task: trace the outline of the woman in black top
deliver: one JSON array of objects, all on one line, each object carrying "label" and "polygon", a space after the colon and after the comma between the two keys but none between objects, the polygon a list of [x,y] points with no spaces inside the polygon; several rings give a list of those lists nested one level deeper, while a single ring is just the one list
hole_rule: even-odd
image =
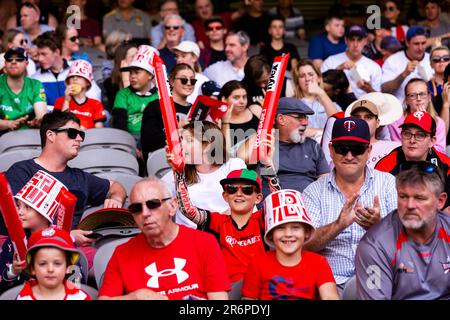
[{"label": "woman in black top", "polygon": [[[148,104],[143,113],[141,132],[141,141],[144,160],[146,163],[149,153],[166,146],[166,138],[159,100],[154,100]],[[171,87],[175,110],[178,121],[182,123],[186,122],[187,116],[191,106],[191,104],[187,102],[187,97],[192,94],[196,81],[195,76],[195,72],[188,64],[177,64],[172,70],[169,75],[169,82]]]},{"label": "woman in black top", "polygon": [[248,104],[247,89],[246,84],[235,80],[233,80],[228,82],[223,86],[219,95],[220,100],[228,102],[230,108],[226,114],[221,118],[221,129],[224,134],[228,150],[256,132],[258,125],[261,112],[261,107],[257,104]]}]

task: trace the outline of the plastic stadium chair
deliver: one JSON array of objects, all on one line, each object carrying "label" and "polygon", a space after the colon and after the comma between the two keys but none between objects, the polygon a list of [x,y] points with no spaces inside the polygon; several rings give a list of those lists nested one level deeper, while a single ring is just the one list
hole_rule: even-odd
[{"label": "plastic stadium chair", "polygon": [[100,288],[102,283],[104,274],[108,263],[116,247],[130,240],[132,237],[125,237],[127,238],[122,238],[114,240],[103,245],[103,246],[99,247],[94,257],[93,265],[95,278],[98,288]]},{"label": "plastic stadium chair", "polygon": [[21,150],[25,149],[27,150],[32,149],[41,150],[41,143],[39,129],[26,129],[22,130],[18,130],[9,132],[5,134],[0,137],[0,153],[16,150]]},{"label": "plastic stadium chair", "polygon": [[[23,284],[12,288],[6,291],[2,294],[0,296],[0,300],[16,300],[18,295],[22,289],[24,285]],[[93,300],[97,299],[98,293],[96,289],[84,284],[81,284],[81,289],[83,290],[90,295],[91,299]]]},{"label": "plastic stadium chair", "polygon": [[166,157],[166,152],[164,148],[162,148],[150,153],[149,154],[147,162],[147,170],[148,176],[155,176],[160,178],[167,172],[171,169],[167,162]]},{"label": "plastic stadium chair", "polygon": [[136,154],[136,142],[134,138],[130,133],[123,130],[112,128],[94,128],[86,130],[86,134],[85,139],[81,144],[80,149],[82,151],[96,149],[114,149],[124,151],[134,155]]},{"label": "plastic stadium chair", "polygon": [[109,172],[120,172],[135,175],[139,175],[139,165],[135,156],[123,151],[112,149],[93,149],[80,152],[77,157],[72,160],[68,163],[70,167],[83,169],[87,172],[94,174]]},{"label": "plastic stadium chair", "polygon": [[24,160],[26,160],[34,158],[40,155],[41,151],[37,149],[24,149],[20,150],[14,150],[2,153],[0,153],[0,172],[4,172],[8,170],[14,163]]},{"label": "plastic stadium chair", "polygon": [[119,172],[109,172],[107,173],[100,173],[95,175],[97,176],[105,179],[117,181],[122,184],[126,191],[128,197],[130,194],[130,192],[135,183],[143,179],[142,178],[142,177],[125,173]]},{"label": "plastic stadium chair", "polygon": [[343,290],[342,299],[343,300],[358,300],[357,290],[356,277],[357,276],[353,276],[347,281]]}]

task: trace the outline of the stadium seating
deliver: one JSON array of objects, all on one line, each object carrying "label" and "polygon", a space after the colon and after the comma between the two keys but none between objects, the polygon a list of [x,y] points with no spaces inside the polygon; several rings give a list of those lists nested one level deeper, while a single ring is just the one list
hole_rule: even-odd
[{"label": "stadium seating", "polygon": [[8,170],[13,164],[20,161],[25,160],[31,159],[36,157],[39,156],[41,151],[38,149],[20,149],[18,150],[13,150],[1,153],[0,154],[0,172],[4,172]]},{"label": "stadium seating", "polygon": [[41,150],[41,143],[40,138],[39,129],[29,129],[25,130],[17,130],[9,132],[5,134],[0,137],[0,153],[7,152],[15,150],[23,150],[23,149],[27,150],[32,149]]},{"label": "stadium seating", "polygon": [[129,133],[125,131],[119,129],[111,128],[93,128],[85,131],[86,133],[85,140],[81,144],[80,151],[90,150],[95,149],[114,149],[124,151],[134,155],[136,154],[136,142],[133,136]]},{"label": "stadium seating", "polygon": [[93,150],[80,151],[79,155],[68,163],[70,167],[83,169],[87,172],[94,174],[113,172],[119,172],[134,175],[139,175],[139,165],[136,157],[126,152],[114,149],[91,149]]},{"label": "stadium seating", "polygon": [[97,176],[106,179],[116,181],[122,184],[126,191],[128,197],[130,194],[131,189],[134,185],[134,184],[142,179],[142,177],[125,173],[119,172],[105,172],[103,173],[99,173],[95,175]]},{"label": "stadium seating", "polygon": [[167,172],[171,169],[167,162],[166,157],[166,152],[164,148],[162,148],[150,153],[149,154],[147,162],[147,170],[148,176],[155,176],[160,178]]}]

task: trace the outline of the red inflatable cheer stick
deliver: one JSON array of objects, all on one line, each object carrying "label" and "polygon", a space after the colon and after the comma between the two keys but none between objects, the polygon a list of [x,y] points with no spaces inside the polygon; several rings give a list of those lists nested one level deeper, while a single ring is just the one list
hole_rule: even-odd
[{"label": "red inflatable cheer stick", "polygon": [[286,55],[276,57],[273,63],[269,80],[266,88],[266,92],[260,118],[255,142],[253,146],[252,153],[250,160],[250,163],[256,164],[261,157],[267,153],[266,147],[262,146],[261,144],[267,137],[271,133],[281,91],[283,84],[286,68],[289,61],[289,54],[284,54]]},{"label": "red inflatable cheer stick", "polygon": [[18,256],[18,260],[21,261],[25,259],[27,249],[26,240],[26,236],[20,220],[11,189],[5,176],[3,173],[0,173],[0,209],[2,213],[8,232],[10,239],[13,243],[14,249]]},{"label": "red inflatable cheer stick", "polygon": [[159,101],[162,114],[163,120],[169,152],[175,154],[174,161],[176,171],[181,172],[184,168],[184,161],[180,137],[178,130],[178,122],[176,116],[173,100],[170,89],[164,62],[158,55],[154,54],[153,59],[153,67],[155,71],[155,75],[158,89]]},{"label": "red inflatable cheer stick", "polygon": [[58,215],[56,227],[59,229],[63,229],[69,233],[72,229],[72,222],[77,200],[77,197],[69,191],[65,189],[61,189],[60,194],[60,205],[58,209]]}]

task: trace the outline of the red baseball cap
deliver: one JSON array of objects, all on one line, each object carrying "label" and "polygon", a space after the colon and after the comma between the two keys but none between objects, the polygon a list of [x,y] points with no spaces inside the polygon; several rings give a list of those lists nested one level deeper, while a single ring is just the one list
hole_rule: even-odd
[{"label": "red baseball cap", "polygon": [[414,125],[420,128],[426,132],[432,134],[430,135],[434,136],[436,129],[436,124],[434,120],[429,113],[422,111],[416,111],[416,112],[409,114],[405,119],[402,125],[398,126],[400,128],[407,125]]}]

